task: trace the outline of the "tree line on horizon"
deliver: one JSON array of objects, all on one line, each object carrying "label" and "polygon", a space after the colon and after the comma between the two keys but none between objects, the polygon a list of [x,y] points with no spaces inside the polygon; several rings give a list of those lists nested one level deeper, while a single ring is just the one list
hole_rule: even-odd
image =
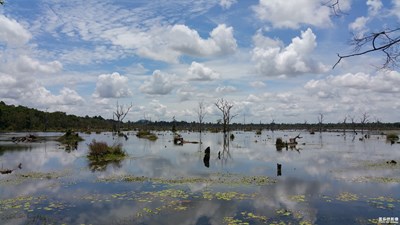
[{"label": "tree line on horizon", "polygon": [[[189,122],[185,121],[155,121],[143,120],[123,122],[111,119],[105,119],[100,116],[92,116],[94,117],[84,116],[68,115],[64,112],[57,111],[55,112],[46,112],[23,106],[8,105],[0,100],[0,131],[61,131],[72,130],[85,132],[88,131],[117,131],[121,125],[121,130],[171,130],[174,126],[174,129],[179,130],[199,131],[200,128],[204,131],[221,132],[225,129],[223,123],[218,123],[204,122],[200,123],[196,121]],[[269,123],[250,123],[246,124],[238,123],[232,123],[228,125],[230,130],[284,130],[295,129],[321,131],[319,130],[358,130],[362,129],[369,130],[387,130],[400,129],[400,122],[386,123],[376,121],[363,124],[361,122],[335,123],[277,123],[273,122]]]}]

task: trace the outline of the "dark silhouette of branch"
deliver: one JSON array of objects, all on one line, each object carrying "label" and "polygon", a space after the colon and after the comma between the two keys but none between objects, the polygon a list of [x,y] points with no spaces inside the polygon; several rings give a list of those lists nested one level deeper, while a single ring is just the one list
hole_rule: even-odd
[{"label": "dark silhouette of branch", "polygon": [[[353,38],[350,43],[354,48],[353,53],[344,55],[337,53],[338,58],[337,62],[333,65],[332,70],[340,63],[342,59],[347,58],[359,56],[369,54],[374,52],[378,52],[383,53],[385,59],[381,69],[385,69],[394,68],[399,66],[397,62],[400,56],[400,50],[399,46],[400,38],[400,28],[385,29],[383,27],[382,30],[378,32],[373,32],[366,36],[362,35],[361,38],[358,34],[353,34]],[[328,0],[325,4],[331,8],[334,15],[338,16],[341,14],[343,14],[340,9],[340,0]]]},{"label": "dark silhouette of branch", "polygon": [[340,7],[340,3],[339,0],[329,0],[322,4],[329,7],[330,8],[331,8],[333,15],[338,17],[339,16],[347,14],[343,12]]},{"label": "dark silhouette of branch", "polygon": [[220,100],[219,98],[215,104],[218,109],[222,112],[223,131],[225,134],[228,130],[229,125],[231,120],[239,114],[230,115],[231,112],[230,112],[234,105],[226,100],[222,98]]},{"label": "dark silhouette of branch", "polygon": [[117,102],[116,111],[115,111],[113,116],[114,118],[114,114],[117,119],[117,132],[120,132],[120,125],[121,123],[128,113],[133,106],[132,103],[131,103],[129,107],[125,110],[123,105],[119,105],[118,100]]},{"label": "dark silhouette of branch", "polygon": [[381,68],[391,68],[398,67],[397,62],[400,56],[400,49],[398,45],[400,41],[400,28],[395,29],[389,30],[376,33],[371,33],[370,35],[362,37],[358,37],[354,36],[351,43],[354,47],[354,53],[346,55],[337,54],[339,58],[337,62],[334,64],[333,69],[340,63],[342,59],[357,56],[363,55],[374,52],[382,52],[385,56],[385,60]]}]

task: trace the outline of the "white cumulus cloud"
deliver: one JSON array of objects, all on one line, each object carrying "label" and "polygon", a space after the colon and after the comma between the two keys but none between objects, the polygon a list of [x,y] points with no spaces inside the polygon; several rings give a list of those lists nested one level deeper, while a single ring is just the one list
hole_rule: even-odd
[{"label": "white cumulus cloud", "polygon": [[59,61],[55,61],[44,63],[30,57],[31,56],[24,55],[19,57],[16,61],[16,68],[18,72],[29,73],[50,73],[48,74],[55,73],[61,71],[63,67],[61,63]]},{"label": "white cumulus cloud", "polygon": [[4,42],[7,44],[14,46],[21,46],[27,43],[32,37],[31,33],[27,30],[19,23],[15,20],[14,19],[10,19],[3,15],[0,15],[0,42]]},{"label": "white cumulus cloud", "polygon": [[192,62],[191,66],[188,69],[189,80],[202,81],[208,81],[218,79],[220,75],[218,73],[207,67],[203,64],[202,63]]},{"label": "white cumulus cloud", "polygon": [[331,26],[332,23],[330,18],[331,12],[331,8],[320,0],[288,0],[284,1],[280,0],[260,0],[258,5],[253,7],[253,9],[260,20],[270,22],[274,28],[290,28],[295,29],[299,28],[301,24],[312,25],[318,27],[324,27]]},{"label": "white cumulus cloud", "polygon": [[[307,73],[321,73],[327,70],[326,66],[312,58],[312,54],[317,44],[315,35],[309,27],[306,31],[301,32],[301,36],[293,38],[291,43],[287,47],[281,46],[280,41],[273,41],[267,37],[263,37],[259,31],[254,37],[255,47],[252,52],[252,59],[256,64],[256,68],[259,73],[267,76],[286,75],[297,75]],[[263,42],[262,39],[266,39]]]},{"label": "white cumulus cloud", "polygon": [[170,41],[170,45],[173,50],[189,55],[198,56],[203,56],[222,55],[229,54],[235,52],[237,45],[236,41],[233,36],[233,27],[228,27],[224,24],[220,24],[210,32],[210,37],[206,39],[201,38],[197,31],[191,29],[185,25],[174,25],[171,29],[169,35]]},{"label": "white cumulus cloud", "polygon": [[128,77],[120,75],[119,73],[115,72],[111,74],[105,74],[99,75],[96,85],[96,87],[94,95],[95,97],[106,98],[113,98],[128,97],[132,95],[132,91],[130,89],[128,85],[129,80]]},{"label": "white cumulus cloud", "polygon": [[168,94],[173,90],[175,86],[175,82],[173,82],[177,79],[175,75],[163,73],[159,70],[155,70],[150,78],[143,83],[140,87],[140,90],[144,93],[152,95],[164,95]]},{"label": "white cumulus cloud", "polygon": [[233,36],[233,27],[228,27],[224,24],[220,24],[210,32],[210,37],[206,39],[202,38],[196,30],[192,29],[185,25],[179,24],[171,26],[154,26],[145,31],[139,29],[117,28],[108,30],[103,34],[103,38],[109,39],[114,45],[120,46],[126,49],[133,49],[137,55],[148,58],[161,61],[177,63],[181,55],[187,55],[199,57],[223,55],[234,53],[236,51],[237,45],[235,38]]}]

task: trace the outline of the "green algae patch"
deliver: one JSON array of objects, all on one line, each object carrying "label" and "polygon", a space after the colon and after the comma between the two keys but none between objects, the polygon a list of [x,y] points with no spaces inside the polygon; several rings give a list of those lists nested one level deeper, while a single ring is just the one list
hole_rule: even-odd
[{"label": "green algae patch", "polygon": [[187,199],[189,196],[186,192],[182,190],[172,189],[168,189],[164,190],[155,192],[145,192],[145,193],[150,195],[154,197],[163,198],[167,197],[174,198]]},{"label": "green algae patch", "polygon": [[377,177],[366,176],[362,177],[359,177],[353,180],[354,182],[358,182],[360,183],[365,182],[382,183],[400,183],[400,178],[398,177]]},{"label": "green algae patch", "polygon": [[149,182],[161,184],[172,185],[183,185],[205,183],[211,185],[220,185],[243,186],[252,185],[259,186],[273,184],[277,182],[276,180],[266,176],[245,176],[237,174],[220,174],[216,173],[218,174],[213,174],[209,177],[188,177],[166,178],[153,178],[141,176],[128,175],[118,176],[111,176],[106,178],[98,179],[97,182]]},{"label": "green algae patch", "polygon": [[248,212],[244,211],[246,212],[241,212],[241,214],[245,219],[249,219],[256,220],[263,222],[267,221],[267,217],[265,216],[257,215],[251,212]]},{"label": "green algae patch", "polygon": [[314,224],[309,221],[305,221],[307,220],[303,221],[300,221],[299,225],[311,225]]},{"label": "green algae patch", "polygon": [[279,209],[274,212],[279,216],[288,216],[292,215],[292,212],[288,210],[284,209]]},{"label": "green algae patch", "polygon": [[289,198],[291,201],[298,202],[305,202],[306,200],[306,199],[305,195],[292,195],[294,196],[289,196]]},{"label": "green algae patch", "polygon": [[230,225],[247,225],[251,224],[249,222],[245,222],[239,219],[235,219],[234,217],[224,217],[223,220],[224,223]]},{"label": "green algae patch", "polygon": [[358,195],[351,193],[347,192],[343,192],[339,194],[336,198],[336,200],[347,202],[350,201],[357,201],[359,199]]},{"label": "green algae patch", "polygon": [[26,218],[26,215],[33,212],[38,214],[46,212],[61,212],[68,207],[73,207],[70,205],[68,205],[60,201],[51,201],[45,196],[18,196],[18,197],[0,200],[0,221],[4,221],[16,219],[24,217]]},{"label": "green algae patch", "polygon": [[369,205],[375,208],[381,209],[390,210],[394,209],[396,206],[396,204],[400,202],[400,200],[397,200],[391,197],[379,196],[380,197],[373,198],[369,198],[367,201]]},{"label": "green algae patch", "polygon": [[30,172],[19,174],[18,175],[19,177],[31,179],[58,179],[64,176],[68,175],[69,172],[68,171],[64,171],[62,172]]}]

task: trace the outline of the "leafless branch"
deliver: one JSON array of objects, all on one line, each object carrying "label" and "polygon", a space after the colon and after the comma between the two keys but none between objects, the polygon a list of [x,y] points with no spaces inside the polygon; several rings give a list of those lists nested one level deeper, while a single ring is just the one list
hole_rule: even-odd
[{"label": "leafless branch", "polygon": [[118,133],[120,130],[120,124],[126,116],[132,107],[133,107],[132,102],[129,107],[125,110],[123,105],[119,105],[118,101],[117,100],[116,112],[115,110],[114,114],[117,119],[118,126],[117,129]]},{"label": "leafless branch", "polygon": [[222,98],[220,100],[219,98],[215,104],[217,108],[221,111],[223,115],[222,114],[223,130],[225,134],[228,130],[228,127],[230,123],[231,120],[239,114],[230,115],[230,112],[234,105],[226,100]]},{"label": "leafless branch", "polygon": [[342,59],[357,56],[368,54],[374,52],[382,52],[385,56],[385,60],[381,68],[391,68],[398,67],[397,62],[400,56],[400,50],[398,45],[400,42],[400,27],[395,29],[389,30],[376,33],[372,33],[368,36],[360,37],[353,36],[351,43],[354,47],[354,53],[346,55],[337,54],[339,58],[337,62],[334,64],[333,69],[340,63]]}]

